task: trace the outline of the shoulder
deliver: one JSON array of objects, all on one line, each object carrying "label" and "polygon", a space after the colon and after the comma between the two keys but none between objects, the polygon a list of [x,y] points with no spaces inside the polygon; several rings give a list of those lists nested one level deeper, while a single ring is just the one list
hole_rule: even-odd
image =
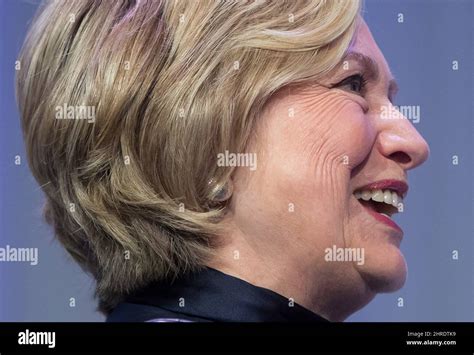
[{"label": "shoulder", "polygon": [[118,305],[106,318],[106,322],[150,322],[154,323],[199,322],[209,322],[209,320],[201,318],[194,317],[164,309],[159,307],[149,305],[124,302]]}]

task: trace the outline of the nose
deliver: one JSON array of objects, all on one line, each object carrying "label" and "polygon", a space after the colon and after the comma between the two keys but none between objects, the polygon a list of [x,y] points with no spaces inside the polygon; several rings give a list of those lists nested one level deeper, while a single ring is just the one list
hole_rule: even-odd
[{"label": "nose", "polygon": [[429,155],[429,146],[425,140],[414,127],[410,120],[397,109],[391,105],[390,109],[392,113],[388,118],[380,116],[379,121],[380,122],[378,139],[379,143],[379,148],[382,154],[388,158],[397,162],[405,170],[413,169],[426,161]]}]

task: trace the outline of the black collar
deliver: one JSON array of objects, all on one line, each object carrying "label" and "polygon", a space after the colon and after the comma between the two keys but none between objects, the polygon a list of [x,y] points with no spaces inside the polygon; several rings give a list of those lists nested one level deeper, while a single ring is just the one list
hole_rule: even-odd
[{"label": "black collar", "polygon": [[168,311],[179,317],[191,319],[196,318],[213,321],[248,322],[326,322],[328,321],[296,303],[292,303],[286,298],[270,290],[255,286],[245,281],[210,268],[206,268],[199,272],[190,274],[171,283],[154,283],[129,298],[125,302],[153,306]]}]

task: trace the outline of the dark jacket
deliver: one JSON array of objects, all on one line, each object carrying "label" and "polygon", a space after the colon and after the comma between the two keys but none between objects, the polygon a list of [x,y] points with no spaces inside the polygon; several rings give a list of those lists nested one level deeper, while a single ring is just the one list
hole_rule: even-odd
[{"label": "dark jacket", "polygon": [[119,304],[107,317],[107,322],[251,322],[325,322],[326,320],[303,307],[272,291],[264,288],[258,287],[240,279],[210,268],[206,268],[198,273],[194,273],[170,283],[154,283],[130,296],[124,302]]}]

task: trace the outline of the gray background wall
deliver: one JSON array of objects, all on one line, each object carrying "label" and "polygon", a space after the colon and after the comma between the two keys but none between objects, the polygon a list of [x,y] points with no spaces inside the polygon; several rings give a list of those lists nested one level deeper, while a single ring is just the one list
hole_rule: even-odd
[{"label": "gray background wall", "polygon": [[[409,267],[409,276],[404,288],[392,294],[380,295],[369,305],[351,317],[348,321],[474,321],[473,238],[473,155],[473,2],[468,0],[365,0],[364,16],[401,87],[397,100],[398,105],[419,105],[421,109],[421,120],[416,126],[431,145],[431,158],[424,166],[409,175],[411,190],[405,212],[396,219],[404,226],[406,236],[402,245]],[[36,9],[37,0],[0,0],[0,247],[39,247],[39,263],[35,266],[23,263],[0,262],[0,321],[100,321],[104,318],[95,311],[96,304],[93,298],[93,283],[71,260],[53,238],[51,230],[41,219],[42,194],[27,168],[13,89],[14,64],[28,25]],[[21,165],[14,165],[17,154],[23,159]],[[458,166],[452,163],[454,154],[459,158]],[[458,70],[452,70],[452,62],[458,61]],[[453,249],[458,251],[458,260],[453,259]],[[75,298],[75,307],[70,307],[70,297]],[[399,22],[399,14],[403,14],[403,23]],[[398,305],[403,298],[403,308]]]}]

